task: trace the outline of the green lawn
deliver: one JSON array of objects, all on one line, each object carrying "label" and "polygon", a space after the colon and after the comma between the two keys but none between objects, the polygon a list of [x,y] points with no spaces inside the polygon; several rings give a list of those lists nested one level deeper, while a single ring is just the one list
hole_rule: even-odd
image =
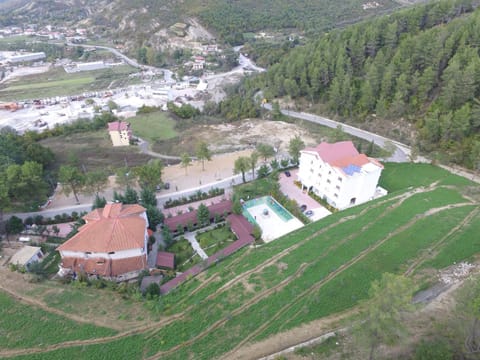
[{"label": "green lawn", "polygon": [[13,348],[44,347],[48,345],[54,344],[70,340],[85,339],[114,335],[116,331],[106,328],[102,328],[87,324],[82,324],[55,314],[24,304],[0,291],[0,327],[2,335],[0,338],[0,349]]},{"label": "green lawn", "polygon": [[196,238],[200,245],[203,250],[210,256],[214,254],[220,250],[224,248],[229,244],[237,238],[235,236],[230,229],[225,226],[221,226],[221,227],[214,229],[201,233],[197,233]]},{"label": "green lawn", "polygon": [[150,142],[153,143],[159,140],[165,140],[173,138],[178,135],[175,129],[175,121],[169,117],[167,113],[158,110],[157,112],[145,114],[141,114],[128,119],[131,124],[134,135]]},{"label": "green lawn", "polygon": [[188,241],[184,237],[180,237],[172,243],[166,250],[167,251],[175,254],[175,262],[177,271],[184,271],[188,269],[201,261],[201,259],[199,255],[195,253],[192,247]]},{"label": "green lawn", "polygon": [[105,89],[110,85],[117,87],[128,85],[131,81],[127,75],[137,70],[129,66],[125,65],[106,69],[68,74],[61,68],[55,68],[45,73],[26,76],[5,84],[0,85],[0,100],[7,101],[16,101],[20,100],[80,94],[86,91],[95,91]]},{"label": "green lawn", "polygon": [[[212,267],[203,274],[187,282],[171,293],[161,297],[166,315],[181,314],[176,320],[155,329],[104,344],[64,349],[28,357],[35,359],[56,359],[72,357],[87,359],[102,359],[108,354],[121,355],[123,350],[132,359],[151,357],[169,359],[189,358],[208,359],[219,357],[246,340],[256,341],[316,319],[349,309],[367,299],[371,282],[379,278],[385,272],[402,274],[413,264],[416,268],[445,266],[471,257],[480,250],[480,244],[476,235],[480,229],[479,206],[462,197],[462,193],[469,182],[429,165],[405,164],[388,164],[382,182],[393,194],[363,205],[339,212],[302,228],[275,241],[255,248],[244,249]],[[185,260],[193,252],[185,239],[175,243],[169,250],[181,255]],[[410,187],[428,186],[433,183],[437,184],[415,193],[406,191]],[[208,240],[198,239],[206,244],[214,243],[213,236],[208,234]]]}]

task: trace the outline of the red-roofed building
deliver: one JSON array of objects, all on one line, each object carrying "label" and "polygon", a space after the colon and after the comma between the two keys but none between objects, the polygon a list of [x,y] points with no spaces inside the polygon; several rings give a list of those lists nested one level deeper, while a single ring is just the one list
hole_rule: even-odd
[{"label": "red-roofed building", "polygon": [[377,187],[383,166],[378,160],[359,153],[351,141],[344,141],[331,144],[324,142],[313,148],[306,148],[301,151],[298,178],[303,187],[321,197],[336,208],[343,209],[366,202],[374,198],[377,192]]},{"label": "red-roofed building", "polygon": [[147,268],[147,246],[148,234],[147,230],[148,224],[145,208],[139,205],[124,205],[120,203],[108,204],[103,209],[96,209],[82,218],[87,222],[79,230],[77,234],[57,248],[62,258],[60,268],[59,275],[63,276],[72,273],[78,273],[83,272],[90,276],[98,276],[118,281],[124,281],[137,277],[139,272]]},{"label": "red-roofed building", "polygon": [[129,146],[132,135],[132,132],[130,128],[130,123],[123,121],[117,121],[108,123],[108,129],[111,139],[113,146]]},{"label": "red-roofed building", "polygon": [[[171,232],[173,233],[177,231],[178,226],[181,226],[186,229],[190,224],[194,226],[198,223],[197,214],[197,210],[193,210],[173,217],[165,218],[164,225],[168,227]],[[231,213],[232,209],[232,204],[231,200],[225,200],[218,203],[213,204],[208,207],[210,215],[210,220],[214,220],[215,216],[220,216],[222,217]]]},{"label": "red-roofed building", "polygon": [[175,255],[174,253],[166,252],[159,251],[157,255],[156,264],[157,267],[162,268],[170,269],[174,269],[175,265],[174,266]]}]

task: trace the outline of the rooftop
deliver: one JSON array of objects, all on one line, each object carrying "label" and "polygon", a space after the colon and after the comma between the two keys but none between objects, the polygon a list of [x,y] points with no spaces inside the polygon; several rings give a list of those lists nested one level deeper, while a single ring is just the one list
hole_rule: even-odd
[{"label": "rooftop", "polygon": [[87,223],[79,229],[78,233],[56,249],[62,251],[75,251],[80,252],[105,253],[144,247],[145,235],[145,230],[147,226],[147,221],[142,215],[146,210],[138,204],[126,205],[119,203],[107,204],[104,208],[95,210],[83,217]]}]

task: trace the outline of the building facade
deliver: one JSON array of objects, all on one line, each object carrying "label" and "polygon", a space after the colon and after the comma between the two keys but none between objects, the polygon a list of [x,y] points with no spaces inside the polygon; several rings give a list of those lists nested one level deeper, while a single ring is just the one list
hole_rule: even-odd
[{"label": "building facade", "polygon": [[306,148],[301,151],[299,164],[298,179],[304,189],[311,191],[337,209],[343,209],[369,201],[376,197],[379,190],[377,184],[384,166],[378,161],[358,152],[351,141],[344,141],[332,144],[324,142],[313,148]]},{"label": "building facade", "polygon": [[61,256],[61,261],[59,275],[63,275],[84,273],[88,276],[96,276],[118,281],[124,281],[136,278],[141,271],[147,268],[147,260],[148,222],[145,208],[139,205],[124,205],[120,203],[108,204],[103,208],[94,210],[84,217],[86,224],[80,228],[78,233],[57,248]]},{"label": "building facade", "polygon": [[130,128],[130,123],[123,121],[117,121],[108,123],[108,129],[111,140],[114,146],[129,146],[132,135],[132,132]]}]

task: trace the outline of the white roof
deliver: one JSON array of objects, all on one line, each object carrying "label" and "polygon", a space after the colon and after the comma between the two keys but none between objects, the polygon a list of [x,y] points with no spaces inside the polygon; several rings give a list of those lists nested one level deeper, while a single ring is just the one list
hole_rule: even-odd
[{"label": "white roof", "polygon": [[12,257],[9,263],[21,265],[26,265],[41,249],[40,247],[28,246],[24,246],[24,247],[15,253]]}]

